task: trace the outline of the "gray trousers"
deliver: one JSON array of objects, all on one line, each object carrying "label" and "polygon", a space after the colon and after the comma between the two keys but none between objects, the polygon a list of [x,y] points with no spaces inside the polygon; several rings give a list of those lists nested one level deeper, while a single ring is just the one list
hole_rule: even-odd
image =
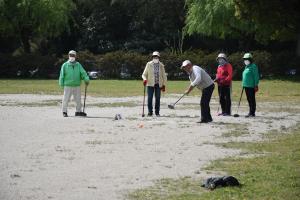
[{"label": "gray trousers", "polygon": [[67,112],[67,110],[68,104],[72,95],[73,95],[74,100],[76,103],[76,112],[81,112],[81,106],[82,108],[81,101],[81,93],[80,86],[76,87],[69,87],[65,86],[64,89],[64,93],[62,105],[62,112]]}]

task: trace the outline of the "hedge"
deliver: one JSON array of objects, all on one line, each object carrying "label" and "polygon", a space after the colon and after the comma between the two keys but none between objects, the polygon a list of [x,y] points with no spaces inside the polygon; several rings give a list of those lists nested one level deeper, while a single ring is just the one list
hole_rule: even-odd
[{"label": "hedge", "polygon": [[[117,51],[99,55],[96,55],[88,51],[79,51],[77,59],[84,67],[87,71],[98,71],[102,78],[107,79],[118,79],[123,78],[140,79],[142,73],[147,61],[151,60],[151,54],[145,55],[135,52]],[[58,78],[59,71],[62,64],[67,58],[67,54],[59,58],[52,56],[44,56],[37,54],[24,55],[15,57],[11,55],[4,54],[0,54],[0,78],[13,78],[17,77],[26,78]],[[161,52],[161,61],[165,64],[169,79],[173,80],[186,79],[186,74],[180,70],[180,66],[183,60],[189,59],[195,64],[202,67],[214,78],[217,66],[216,57],[219,51],[209,52],[201,50],[195,50],[191,51],[187,51],[181,54],[175,54],[167,51]],[[250,52],[254,55],[254,61],[258,66],[262,76],[283,76],[288,69],[296,69],[299,76],[300,68],[300,63],[298,58],[294,56],[293,52],[284,51],[270,54],[270,52],[257,50],[257,51]],[[240,79],[244,67],[242,57],[245,52],[236,52],[228,55],[229,62],[232,64],[234,71],[234,79]],[[32,75],[35,69],[39,70]]]}]

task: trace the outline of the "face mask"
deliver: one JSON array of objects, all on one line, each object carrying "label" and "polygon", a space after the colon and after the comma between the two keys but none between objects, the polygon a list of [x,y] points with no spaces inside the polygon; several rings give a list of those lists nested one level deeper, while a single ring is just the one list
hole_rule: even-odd
[{"label": "face mask", "polygon": [[159,63],[159,59],[158,58],[154,58],[153,61],[156,65],[157,64]]},{"label": "face mask", "polygon": [[69,61],[72,62],[74,62],[75,61],[75,57],[69,57]]},{"label": "face mask", "polygon": [[222,58],[218,59],[219,66],[220,65],[222,66],[226,64],[226,60]]},{"label": "face mask", "polygon": [[250,64],[250,61],[248,60],[244,60],[244,63],[246,66]]}]

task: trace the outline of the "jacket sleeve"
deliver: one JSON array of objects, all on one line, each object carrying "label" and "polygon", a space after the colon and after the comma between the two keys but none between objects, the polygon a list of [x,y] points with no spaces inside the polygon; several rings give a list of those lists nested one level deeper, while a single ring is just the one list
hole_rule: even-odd
[{"label": "jacket sleeve", "polygon": [[253,69],[254,77],[255,86],[258,86],[259,82],[259,75],[258,68],[255,64]]},{"label": "jacket sleeve", "polygon": [[167,81],[167,78],[164,65],[162,65],[162,73],[163,79],[162,84],[165,85],[166,85]]},{"label": "jacket sleeve", "polygon": [[89,80],[89,77],[84,69],[81,64],[79,64],[80,68],[80,75],[81,79],[85,81],[85,82],[89,82],[90,78]]},{"label": "jacket sleeve", "polygon": [[142,79],[145,80],[147,80],[148,74],[148,70],[149,64],[147,63],[142,75]]},{"label": "jacket sleeve", "polygon": [[64,87],[64,69],[65,65],[64,63],[61,67],[59,79],[59,85],[62,87]]},{"label": "jacket sleeve", "polygon": [[225,81],[229,83],[230,82],[232,81],[232,65],[228,63],[227,65],[227,69],[228,75],[226,76]]}]

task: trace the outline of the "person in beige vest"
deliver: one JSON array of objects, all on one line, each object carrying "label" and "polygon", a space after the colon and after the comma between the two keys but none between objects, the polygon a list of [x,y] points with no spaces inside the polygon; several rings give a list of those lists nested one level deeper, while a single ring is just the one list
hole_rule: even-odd
[{"label": "person in beige vest", "polygon": [[167,81],[167,77],[165,71],[164,65],[160,62],[160,53],[156,51],[152,53],[152,60],[147,63],[143,73],[142,75],[143,81],[144,86],[147,86],[148,104],[148,116],[152,116],[153,114],[153,103],[152,105],[153,98],[153,94],[155,94],[155,112],[156,116],[160,116],[160,103],[161,91],[165,92],[166,85]]}]

